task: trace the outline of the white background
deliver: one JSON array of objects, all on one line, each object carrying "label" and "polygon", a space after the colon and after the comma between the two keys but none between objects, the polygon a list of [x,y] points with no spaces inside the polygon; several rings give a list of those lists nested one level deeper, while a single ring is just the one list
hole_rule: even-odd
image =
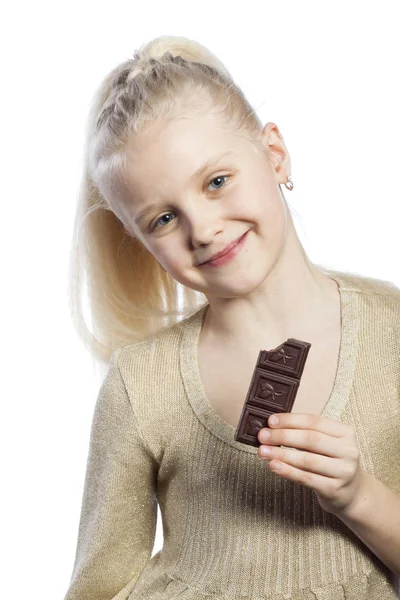
[{"label": "white background", "polygon": [[[75,553],[92,414],[101,382],[73,329],[67,306],[67,266],[81,167],[85,118],[93,94],[103,77],[142,44],[161,34],[181,35],[198,40],[223,60],[265,124],[270,120],[278,125],[291,155],[294,191],[283,190],[293,210],[298,233],[311,259],[318,264],[388,280],[400,287],[399,192],[400,89],[398,83],[400,40],[398,32],[397,2],[317,1],[248,1],[241,5],[224,2],[104,2],[27,2],[3,9],[1,45],[2,77],[2,203],[1,234],[3,327],[2,422],[2,541],[8,557],[1,584],[3,598],[26,597],[53,600],[64,597],[70,580]],[[161,519],[153,553],[162,547]]]}]

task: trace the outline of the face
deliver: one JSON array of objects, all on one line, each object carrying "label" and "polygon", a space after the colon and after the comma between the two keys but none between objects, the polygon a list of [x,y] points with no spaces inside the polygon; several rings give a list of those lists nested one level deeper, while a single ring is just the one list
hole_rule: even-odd
[{"label": "face", "polygon": [[[252,143],[222,127],[217,127],[212,119],[202,116],[197,118],[176,120],[147,130],[134,140],[134,146],[129,147],[126,173],[116,184],[116,201],[126,229],[138,238],[172,277],[187,287],[203,292],[208,297],[230,298],[251,293],[263,282],[282,253],[287,231],[287,212],[279,187],[287,178],[284,162],[289,160],[277,126],[270,122],[264,129],[262,135],[263,144],[269,148],[274,165],[270,165],[264,156],[256,152]],[[244,238],[229,255],[213,264],[202,264],[240,238],[245,234]],[[212,164],[197,172],[206,163],[213,160]]]}]

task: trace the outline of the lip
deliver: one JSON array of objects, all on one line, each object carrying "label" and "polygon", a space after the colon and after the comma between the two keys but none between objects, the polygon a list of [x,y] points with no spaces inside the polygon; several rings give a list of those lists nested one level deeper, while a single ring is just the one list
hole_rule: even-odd
[{"label": "lip", "polygon": [[218,253],[214,255],[208,260],[198,265],[199,266],[209,265],[210,266],[219,266],[227,262],[236,255],[243,244],[242,243],[250,229],[241,236]]}]

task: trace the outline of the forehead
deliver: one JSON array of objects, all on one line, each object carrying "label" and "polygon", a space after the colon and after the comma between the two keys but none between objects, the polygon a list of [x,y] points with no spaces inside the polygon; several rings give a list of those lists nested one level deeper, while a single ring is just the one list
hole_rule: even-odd
[{"label": "forehead", "polygon": [[149,191],[154,194],[174,194],[178,188],[185,184],[203,164],[216,156],[230,152],[232,157],[243,158],[249,151],[248,141],[242,137],[235,134],[227,128],[216,124],[214,120],[203,116],[199,117],[178,119],[162,124],[153,124],[142,133],[131,138],[126,146],[126,167],[123,174],[123,184],[127,193],[136,198],[140,198],[146,195]]}]

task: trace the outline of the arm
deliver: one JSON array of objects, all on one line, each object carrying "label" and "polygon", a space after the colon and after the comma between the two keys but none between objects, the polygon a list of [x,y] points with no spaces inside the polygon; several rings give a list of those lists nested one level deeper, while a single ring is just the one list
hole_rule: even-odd
[{"label": "arm", "polygon": [[400,575],[400,495],[389,488],[366,471],[362,471],[362,483],[360,493],[354,502],[347,509],[336,514],[363,542],[387,567],[397,575]]},{"label": "arm", "polygon": [[149,452],[139,430],[117,363],[117,354],[113,354],[108,372],[100,390],[94,412],[75,560],[72,576],[65,600],[121,600],[127,597],[151,556],[155,538],[157,511],[155,489],[157,473],[157,464]]},{"label": "arm", "polygon": [[[277,413],[273,416],[279,421],[275,423],[269,418],[269,428],[261,429],[258,433],[258,438],[261,444],[258,451],[261,458],[265,449],[269,450],[270,469],[281,476],[309,487],[315,491],[319,503],[322,508],[340,518],[375,555],[396,575],[400,575],[400,495],[360,467],[360,456],[353,426],[324,417],[311,414],[287,413]],[[275,448],[278,443],[284,447]]]}]

